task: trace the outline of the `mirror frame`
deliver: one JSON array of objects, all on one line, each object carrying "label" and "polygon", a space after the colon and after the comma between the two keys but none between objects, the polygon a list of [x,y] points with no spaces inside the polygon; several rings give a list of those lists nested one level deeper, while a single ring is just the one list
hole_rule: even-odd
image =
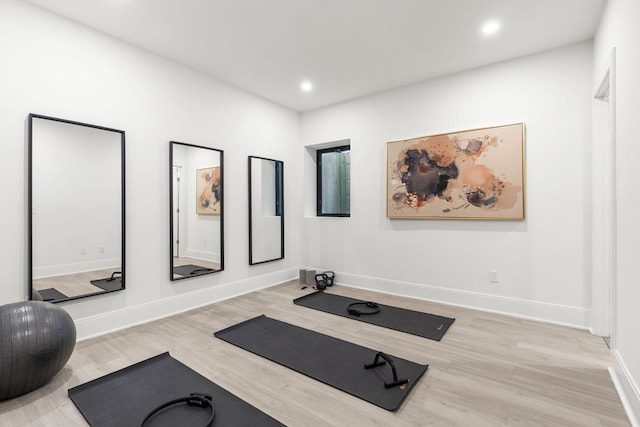
[{"label": "mirror frame", "polygon": [[126,246],[125,233],[126,225],[125,220],[126,216],[125,201],[125,131],[117,129],[39,114],[29,113],[27,120],[27,131],[28,151],[27,155],[28,167],[28,198],[27,211],[28,233],[28,274],[29,300],[33,300],[33,184],[33,119],[39,119],[48,120],[73,125],[86,127],[120,134],[120,192],[121,214],[120,218],[121,224],[121,246],[120,250],[121,258],[120,262],[121,278],[121,289],[105,290],[98,292],[79,295],[48,302],[57,303],[116,292],[124,290],[126,281],[125,266],[126,262],[125,250]]},{"label": "mirror frame", "polygon": [[[219,273],[224,270],[224,176],[224,151],[220,149],[176,141],[169,141],[169,257],[169,277],[171,281],[175,281],[205,276],[211,274]],[[174,249],[173,245],[174,241],[174,211],[173,168],[174,157],[173,152],[174,145],[215,151],[219,153],[220,179],[220,268],[214,271],[206,272],[192,276],[174,277]]]},{"label": "mirror frame", "polygon": [[[248,156],[248,221],[249,231],[248,235],[249,239],[249,265],[256,265],[279,260],[285,258],[285,234],[284,229],[285,225],[284,218],[284,161],[257,156]],[[252,202],[252,159],[272,161],[280,165],[280,176],[276,178],[276,187],[278,184],[278,179],[279,177],[280,191],[276,190],[276,197],[280,202],[280,223],[281,227],[280,236],[280,256],[275,258],[264,260],[254,261],[253,256],[253,242],[254,232],[252,224],[253,215],[252,214],[253,209]]]}]

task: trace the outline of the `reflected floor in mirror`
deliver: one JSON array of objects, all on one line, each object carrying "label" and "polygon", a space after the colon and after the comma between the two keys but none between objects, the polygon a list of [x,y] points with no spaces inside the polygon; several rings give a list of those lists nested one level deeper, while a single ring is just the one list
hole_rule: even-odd
[{"label": "reflected floor in mirror", "polygon": [[106,291],[102,288],[94,285],[90,282],[110,277],[116,271],[120,271],[117,269],[102,269],[78,273],[56,276],[41,278],[33,280],[33,289],[40,292],[44,290],[53,289],[67,297],[74,297],[97,293]]},{"label": "reflected floor in mirror", "polygon": [[[582,330],[496,314],[335,285],[328,293],[455,318],[455,322],[441,341],[435,341],[295,305],[293,299],[314,291],[309,286],[304,290],[297,280],[77,343],[67,365],[45,386],[26,395],[0,403],[0,426],[87,426],[66,393],[68,389],[167,351],[176,359],[235,395],[290,427],[303,426],[325,427],[340,426],[492,426],[630,426],[608,372],[609,351],[601,338]],[[395,412],[388,411],[214,337],[213,333],[260,314],[429,366],[427,373],[417,382],[401,408]]]},{"label": "reflected floor in mirror", "polygon": [[220,270],[220,263],[201,259],[186,257],[173,257],[173,270],[174,278],[191,277],[211,273]]}]

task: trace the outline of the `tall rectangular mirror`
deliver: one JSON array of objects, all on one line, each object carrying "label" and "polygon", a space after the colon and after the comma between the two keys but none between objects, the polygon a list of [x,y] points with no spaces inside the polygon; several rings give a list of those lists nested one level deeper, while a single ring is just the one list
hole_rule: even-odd
[{"label": "tall rectangular mirror", "polygon": [[31,299],[59,302],[121,290],[125,288],[125,232],[124,165],[125,131],[37,114],[29,114],[27,127],[28,139],[28,211],[29,287]]},{"label": "tall rectangular mirror", "polygon": [[249,203],[249,264],[253,265],[273,261],[284,258],[284,204],[283,181],[283,170],[284,166],[282,161],[249,155],[248,161]]},{"label": "tall rectangular mirror", "polygon": [[223,207],[223,150],[179,142],[170,141],[170,280],[179,280],[218,272],[224,270]]}]

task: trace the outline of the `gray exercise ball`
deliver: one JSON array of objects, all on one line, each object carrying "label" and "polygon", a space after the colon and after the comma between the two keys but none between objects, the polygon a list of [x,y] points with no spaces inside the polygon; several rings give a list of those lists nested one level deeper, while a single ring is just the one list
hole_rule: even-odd
[{"label": "gray exercise ball", "polygon": [[15,397],[30,392],[45,384],[55,376],[67,362],[74,350],[76,339],[76,328],[71,316],[63,309],[51,303],[39,301],[28,301],[8,304],[0,306],[0,401]]},{"label": "gray exercise ball", "polygon": [[32,295],[31,300],[38,301],[43,301],[43,300],[42,296],[38,290],[34,289],[32,289]]}]

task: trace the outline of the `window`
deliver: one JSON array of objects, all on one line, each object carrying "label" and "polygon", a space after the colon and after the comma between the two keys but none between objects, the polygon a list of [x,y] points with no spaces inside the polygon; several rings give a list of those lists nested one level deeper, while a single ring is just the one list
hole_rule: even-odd
[{"label": "window", "polygon": [[317,216],[325,216],[350,217],[350,145],[341,146],[317,150]]}]

